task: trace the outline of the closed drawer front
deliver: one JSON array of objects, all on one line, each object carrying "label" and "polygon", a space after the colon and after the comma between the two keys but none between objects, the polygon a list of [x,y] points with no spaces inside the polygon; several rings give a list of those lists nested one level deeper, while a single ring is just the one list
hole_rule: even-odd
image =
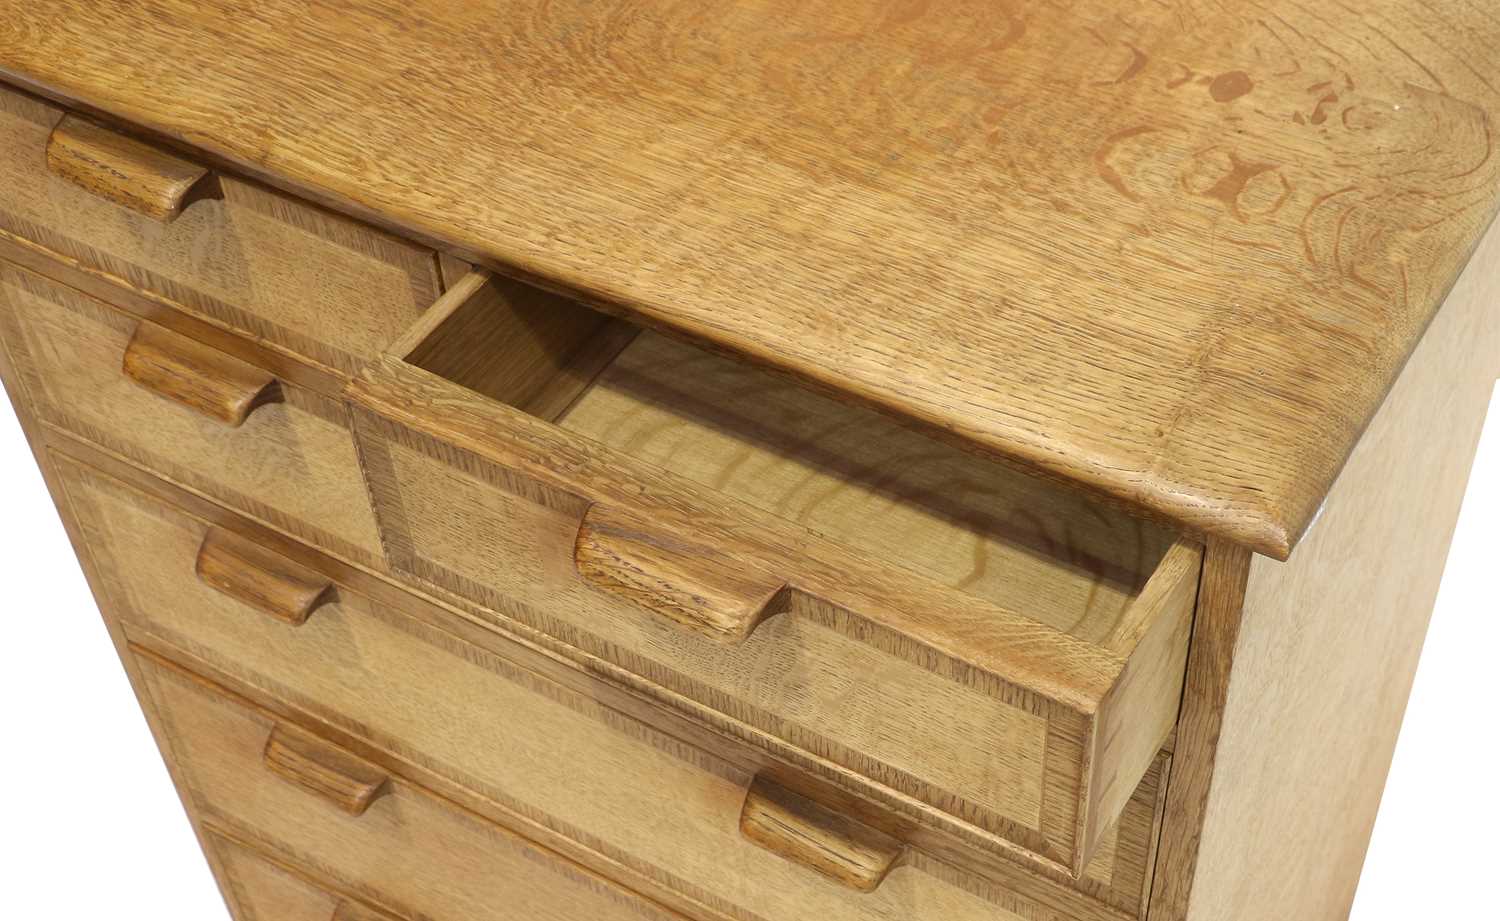
[{"label": "closed drawer front", "polygon": [[217,861],[225,894],[237,913],[237,921],[397,921],[393,917],[358,900],[337,894],[332,886],[300,867],[293,868],[278,856],[273,858],[252,849],[239,842],[212,832],[205,837],[205,845]]},{"label": "closed drawer front", "polygon": [[[283,615],[302,606],[265,600],[323,595],[314,565],[278,563],[245,547],[245,541],[91,470],[65,461],[59,465],[103,591],[132,640],[277,701],[328,727],[447,778],[503,810],[502,820],[535,826],[581,845],[596,868],[649,881],[720,917],[778,919],[1044,918],[1043,905],[1064,905],[1065,916],[1083,919],[1135,917],[1140,908],[1154,850],[1153,825],[1162,773],[1151,769],[1077,888],[1042,879],[1003,859],[988,860],[988,879],[957,870],[922,847],[903,847],[899,824],[868,859],[864,878],[839,883],[808,869],[806,855],[777,856],[787,842],[753,843],[739,830],[752,785],[765,766],[750,757],[690,745],[601,702],[600,692],[561,684],[339,586],[304,617]],[[247,590],[256,585],[305,590]]]},{"label": "closed drawer front", "polygon": [[418,326],[350,386],[356,435],[389,564],[413,583],[482,615],[517,621],[615,667],[624,680],[836,780],[848,771],[935,809],[922,815],[1021,846],[1079,875],[1176,723],[1200,550],[1143,523],[782,379],[508,281],[476,274],[459,282]]},{"label": "closed drawer front", "polygon": [[[147,692],[159,712],[173,759],[202,821],[343,880],[358,893],[401,917],[440,919],[516,919],[630,921],[668,921],[673,915],[508,832],[421,789],[393,778],[318,739],[278,724],[271,717],[174,668],[140,656]],[[357,816],[331,792],[352,772],[370,771],[379,785],[378,797]],[[344,912],[349,921],[362,917],[352,907]]]},{"label": "closed drawer front", "polygon": [[0,237],[55,258],[127,290],[227,328],[323,368],[345,373],[392,341],[440,291],[436,258],[428,250],[240,179],[210,171],[111,134],[60,109],[0,86]]},{"label": "closed drawer front", "polygon": [[277,381],[258,369],[130,316],[25,269],[0,261],[0,329],[34,413],[46,423],[164,473],[172,480],[245,511],[279,529],[309,538],[357,562],[376,559],[379,545],[343,405],[317,393]]}]

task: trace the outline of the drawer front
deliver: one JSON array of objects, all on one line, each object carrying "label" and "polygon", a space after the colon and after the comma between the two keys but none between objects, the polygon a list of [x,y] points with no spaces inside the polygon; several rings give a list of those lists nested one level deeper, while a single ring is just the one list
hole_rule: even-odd
[{"label": "drawer front", "polygon": [[305,872],[291,868],[230,839],[209,832],[205,839],[206,847],[212,852],[221,870],[221,883],[239,921],[393,921],[388,917],[353,900],[342,898],[318,883],[313,882]]},{"label": "drawer front", "polygon": [[588,653],[614,661],[630,673],[716,705],[726,716],[781,736],[808,750],[966,817],[986,823],[990,829],[1042,849],[1040,831],[1054,829],[1064,840],[1076,815],[1067,801],[1047,803],[1044,786],[1047,756],[1064,759],[1083,731],[1064,732],[1066,721],[987,693],[972,682],[947,677],[854,636],[835,618],[785,616],[769,618],[739,644],[727,645],[647,614],[616,594],[596,591],[578,574],[574,560],[582,506],[555,501],[439,463],[420,448],[392,440],[366,452],[377,505],[390,537],[390,563],[424,583],[511,616]]},{"label": "drawer front", "polygon": [[[308,735],[280,726],[271,717],[174,668],[140,656],[146,688],[161,717],[170,752],[202,821],[346,881],[360,893],[403,916],[460,921],[482,918],[553,921],[645,921],[669,921],[671,914],[504,830],[421,789],[395,779]],[[353,764],[381,776],[379,796],[360,814],[354,815],[317,786],[338,784]]]},{"label": "drawer front", "polygon": [[[395,339],[441,291],[436,257],[428,250],[232,176],[209,176],[198,185],[218,196],[192,201],[170,220],[145,215],[102,196],[97,182],[91,192],[48,166],[66,162],[65,139],[56,139],[49,159],[49,139],[66,115],[62,110],[0,86],[0,234],[121,286],[327,368],[345,373]],[[171,171],[140,163],[142,186]],[[100,151],[91,149],[77,160],[97,162]]]},{"label": "drawer front", "polygon": [[632,331],[577,304],[477,272],[458,283],[390,355],[368,366],[347,391],[362,462],[388,563],[403,578],[484,618],[524,624],[569,653],[607,662],[619,679],[839,783],[852,773],[885,787],[912,817],[959,827],[1081,875],[1176,722],[1200,557],[1198,547],[991,462],[978,460],[883,418],[649,331]]},{"label": "drawer front", "polygon": [[582,845],[603,868],[618,866],[725,916],[793,920],[813,915],[837,919],[1045,917],[1034,898],[1066,905],[1079,918],[1131,917],[1139,907],[1154,851],[1153,823],[1161,772],[1152,770],[1076,890],[1012,868],[1022,892],[962,873],[914,848],[871,893],[860,893],[751,843],[738,831],[742,811],[757,768],[693,747],[600,703],[596,697],[561,685],[428,625],[391,611],[342,586],[299,625],[267,614],[192,575],[211,528],[185,513],[81,466],[62,463],[65,486],[105,593],[135,639],[277,699],[385,752],[402,753],[512,815]]},{"label": "drawer front", "polygon": [[[379,558],[379,540],[363,487],[344,406],[314,392],[280,383],[274,385],[277,402],[251,407],[249,401],[223,395],[239,386],[235,378],[259,373],[250,366],[164,333],[165,348],[136,349],[134,376],[127,372],[126,354],[140,330],[159,333],[159,329],[29,271],[0,261],[0,330],[33,410],[44,422],[152,468],[183,485],[242,510],[279,529],[313,540],[342,556],[363,562]],[[171,351],[181,348],[193,359],[188,370],[174,363]],[[221,417],[233,407],[248,413],[240,425]]]}]

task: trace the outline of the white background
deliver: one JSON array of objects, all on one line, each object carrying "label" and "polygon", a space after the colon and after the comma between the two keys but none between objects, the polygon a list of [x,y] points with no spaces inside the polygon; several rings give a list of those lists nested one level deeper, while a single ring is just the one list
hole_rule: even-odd
[{"label": "white background", "polygon": [[[0,470],[5,516],[0,522],[0,598],[5,598],[5,655],[0,677],[5,722],[0,764],[0,839],[5,845],[1,916],[44,921],[87,918],[216,921],[228,918],[8,403],[0,398]],[[1500,821],[1500,792],[1493,749],[1495,660],[1500,638],[1494,572],[1500,557],[1500,403],[1495,401],[1458,529],[1352,918],[1356,921],[1410,921],[1415,918],[1493,917],[1493,834]]]}]

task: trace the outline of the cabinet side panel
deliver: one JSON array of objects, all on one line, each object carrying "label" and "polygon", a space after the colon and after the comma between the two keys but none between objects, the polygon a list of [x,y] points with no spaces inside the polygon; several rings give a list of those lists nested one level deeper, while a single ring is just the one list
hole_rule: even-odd
[{"label": "cabinet side panel", "polygon": [[1251,921],[1274,918],[1327,921],[1348,917],[1486,411],[1500,368],[1500,228],[1489,233],[1361,441],[1329,497],[1320,519],[1287,564],[1256,556],[1251,565],[1201,829],[1167,827],[1176,844],[1201,832],[1184,915],[1178,899],[1163,899],[1153,908],[1152,921]]}]

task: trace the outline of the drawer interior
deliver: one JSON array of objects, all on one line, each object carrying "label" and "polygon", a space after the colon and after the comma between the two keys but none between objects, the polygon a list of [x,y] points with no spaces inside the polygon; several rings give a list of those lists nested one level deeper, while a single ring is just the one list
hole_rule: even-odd
[{"label": "drawer interior", "polygon": [[994,460],[978,456],[870,409],[839,401],[787,376],[658,333],[517,283],[496,279],[410,333],[398,347],[407,362],[465,388],[734,498],[896,566],[920,571],[952,588],[1018,610],[1026,616],[1091,643],[1106,643],[1173,543],[1173,533]]}]

